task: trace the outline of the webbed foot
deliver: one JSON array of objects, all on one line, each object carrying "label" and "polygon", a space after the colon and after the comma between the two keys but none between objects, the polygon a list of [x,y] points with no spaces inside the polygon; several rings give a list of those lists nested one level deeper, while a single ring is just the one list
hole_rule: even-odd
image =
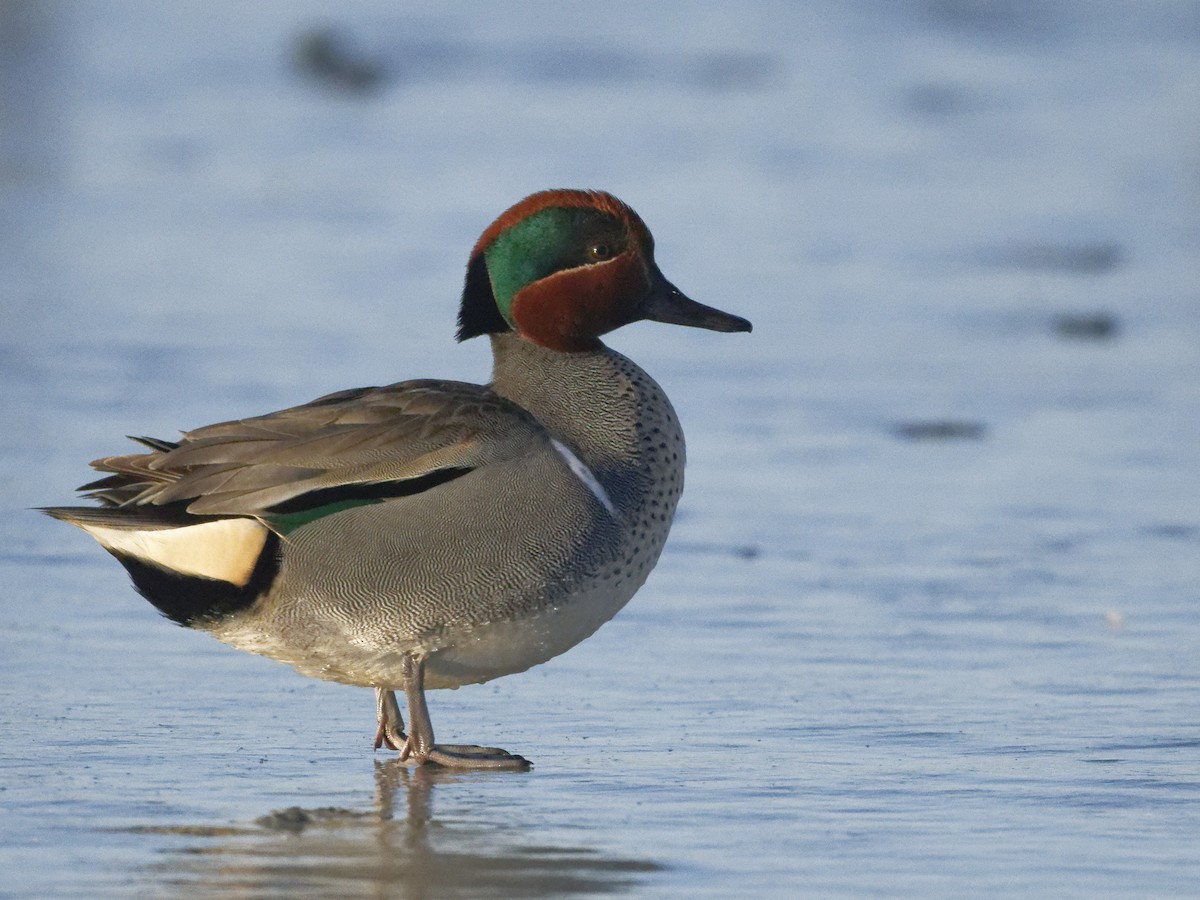
[{"label": "webbed foot", "polygon": [[393,689],[376,687],[377,720],[378,725],[374,741],[375,750],[384,747],[399,751],[399,760],[410,765],[421,765],[427,762],[451,769],[521,771],[531,769],[531,764],[527,759],[499,748],[472,745],[436,744],[424,694],[424,662],[406,657],[404,665],[405,692],[409,708],[410,730],[405,734],[404,721]]},{"label": "webbed foot", "polygon": [[530,769],[532,764],[523,757],[498,748],[469,745],[451,745],[435,745],[427,751],[422,761],[436,764],[447,768],[522,771]]}]

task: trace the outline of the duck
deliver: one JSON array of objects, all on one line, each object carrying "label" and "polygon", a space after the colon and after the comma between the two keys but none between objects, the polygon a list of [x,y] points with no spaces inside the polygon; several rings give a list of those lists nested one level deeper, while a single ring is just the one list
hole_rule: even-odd
[{"label": "duck", "polygon": [[[645,582],[663,550],[684,485],[685,443],[678,417],[662,388],[635,362],[605,345],[602,335],[643,320],[731,333],[752,331],[749,320],[693,301],[666,279],[655,261],[653,235],[632,207],[603,191],[558,189],[537,192],[510,207],[483,231],[469,258],[457,319],[457,340],[488,336],[494,356],[488,385],[429,379],[340,391],[282,411],[200,427],[172,440],[134,436],[142,450],[91,462],[104,476],[77,489],[93,505],[43,508],[42,512],[83,529],[124,566],[136,590],[168,619],[243,650],[287,663],[303,675],[375,690],[377,727],[373,746],[398,751],[401,762],[461,769],[529,769],[527,758],[496,747],[436,742],[425,691],[481,683],[539,665],[580,643],[616,614]],[[405,698],[407,726],[396,694]]]}]

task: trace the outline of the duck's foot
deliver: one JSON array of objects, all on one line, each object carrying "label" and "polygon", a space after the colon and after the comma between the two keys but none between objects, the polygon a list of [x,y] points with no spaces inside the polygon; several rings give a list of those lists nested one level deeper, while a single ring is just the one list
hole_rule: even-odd
[{"label": "duck's foot", "polygon": [[400,750],[406,746],[409,740],[404,731],[404,723],[393,689],[376,688],[377,717],[378,725],[374,741],[374,749],[385,747],[391,750]]},{"label": "duck's foot", "polygon": [[410,731],[405,735],[403,719],[393,689],[376,688],[378,726],[374,745],[376,749],[384,746],[399,751],[399,761],[413,765],[420,765],[426,762],[453,769],[528,770],[532,765],[527,759],[499,748],[470,745],[439,745],[435,741],[423,688],[424,662],[406,656],[404,664],[405,692],[409,709]]},{"label": "duck's foot", "polygon": [[422,762],[433,763],[447,768],[522,771],[530,769],[532,764],[525,758],[498,748],[469,745],[435,745],[426,752]]}]

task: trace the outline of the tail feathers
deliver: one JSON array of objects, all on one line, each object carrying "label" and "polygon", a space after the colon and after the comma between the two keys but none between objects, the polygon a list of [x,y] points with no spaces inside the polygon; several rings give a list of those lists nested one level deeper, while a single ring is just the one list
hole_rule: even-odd
[{"label": "tail feathers", "polygon": [[180,446],[180,443],[146,436],[141,436],[127,435],[128,439],[147,447],[156,451],[167,452]]},{"label": "tail feathers", "polygon": [[45,507],[38,510],[52,517],[83,528],[88,525],[149,530],[184,527],[223,519],[218,516],[198,516],[187,513],[182,504],[163,506],[133,506],[120,508],[102,507]]},{"label": "tail feathers", "polygon": [[179,472],[159,470],[155,465],[164,455],[179,447],[179,443],[145,436],[128,436],[131,440],[148,448],[153,452],[116,455],[93,460],[90,464],[94,469],[107,474],[78,488],[87,497],[109,507],[122,507],[142,503],[164,487],[178,480]]},{"label": "tail feathers", "polygon": [[259,520],[251,517],[188,514],[187,502],[147,504],[147,498],[178,479],[178,473],[155,470],[152,463],[179,444],[149,437],[131,438],[153,452],[110,457],[96,461],[91,465],[107,475],[80,488],[89,498],[100,503],[101,507],[48,507],[40,511],[76,526],[89,534],[124,565],[138,591],[165,615],[182,625],[205,626],[250,607],[270,590],[281,568],[281,539]]}]

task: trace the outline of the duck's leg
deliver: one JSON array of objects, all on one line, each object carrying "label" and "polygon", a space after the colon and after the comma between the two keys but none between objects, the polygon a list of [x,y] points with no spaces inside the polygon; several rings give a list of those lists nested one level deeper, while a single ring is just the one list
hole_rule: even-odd
[{"label": "duck's leg", "polygon": [[407,745],[408,738],[404,731],[404,722],[393,690],[387,688],[375,687],[378,725],[373,748],[378,749],[384,746],[392,750],[399,750]]},{"label": "duck's leg", "polygon": [[409,711],[410,732],[400,754],[400,759],[419,764],[429,761],[450,768],[523,770],[530,768],[530,763],[522,757],[497,748],[468,745],[440,745],[436,744],[424,692],[424,661],[406,657],[402,666]]}]

